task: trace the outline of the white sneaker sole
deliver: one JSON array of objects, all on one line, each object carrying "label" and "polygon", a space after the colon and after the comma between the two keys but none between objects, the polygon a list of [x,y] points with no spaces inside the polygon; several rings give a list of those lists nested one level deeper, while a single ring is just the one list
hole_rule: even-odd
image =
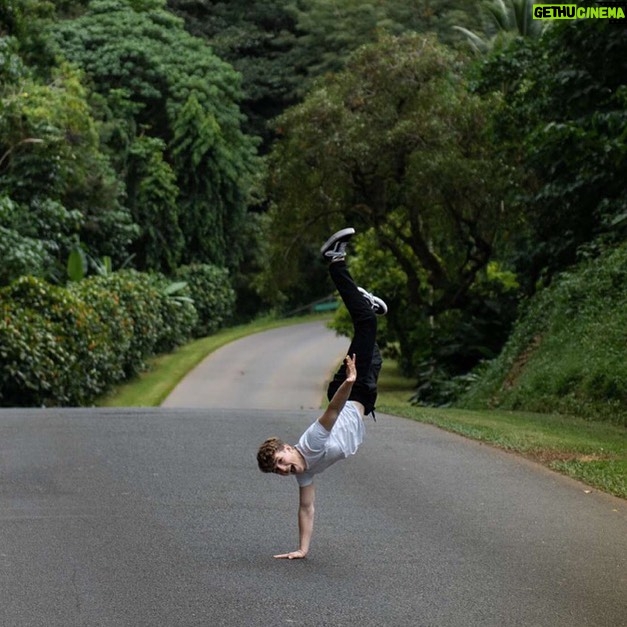
[{"label": "white sneaker sole", "polygon": [[387,304],[380,298],[370,293],[362,287],[358,287],[358,289],[373,305],[373,309],[376,315],[380,315],[382,316],[387,314],[388,310]]},{"label": "white sneaker sole", "polygon": [[335,243],[343,239],[352,237],[355,233],[355,229],[351,227],[347,227],[333,234],[323,245],[320,250],[320,253],[324,256],[327,251],[332,248]]}]

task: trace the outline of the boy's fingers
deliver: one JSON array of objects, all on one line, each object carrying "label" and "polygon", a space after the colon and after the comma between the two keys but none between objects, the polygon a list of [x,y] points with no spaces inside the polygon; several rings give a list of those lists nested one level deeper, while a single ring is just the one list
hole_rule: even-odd
[{"label": "boy's fingers", "polygon": [[304,558],[304,555],[302,551],[298,550],[299,551],[295,551],[288,553],[284,554],[274,555],[275,560],[276,559],[300,559]]}]

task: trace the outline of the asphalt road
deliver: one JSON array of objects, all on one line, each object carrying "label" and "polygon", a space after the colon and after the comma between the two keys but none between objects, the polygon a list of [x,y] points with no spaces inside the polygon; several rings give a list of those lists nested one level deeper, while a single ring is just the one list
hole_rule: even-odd
[{"label": "asphalt road", "polygon": [[[254,454],[259,443],[273,433],[294,441],[318,413],[314,410],[161,408],[153,409],[0,410],[0,625],[13,627],[298,625],[307,626],[568,626],[619,627],[627,624],[627,503],[599,493],[523,460],[422,424],[382,415],[367,424],[367,439],[358,455],[331,468],[318,480],[316,527],[311,555],[303,561],[276,561],[271,555],[297,547],[295,479],[264,475],[256,469]],[[329,364],[317,364],[326,373]]]},{"label": "asphalt road", "polygon": [[290,326],[255,334],[220,348],[185,377],[164,402],[162,407],[189,407],[255,409],[315,409],[320,407],[326,388],[325,383],[332,375],[345,355],[349,344],[347,338],[339,336],[327,329],[324,322],[313,322],[300,325]]}]

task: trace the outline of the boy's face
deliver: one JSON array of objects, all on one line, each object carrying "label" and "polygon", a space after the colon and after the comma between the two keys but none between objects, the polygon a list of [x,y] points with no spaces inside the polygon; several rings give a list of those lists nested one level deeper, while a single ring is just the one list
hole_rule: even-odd
[{"label": "boy's face", "polygon": [[302,474],[306,470],[304,458],[298,450],[292,446],[285,444],[282,449],[276,452],[274,456],[275,464],[274,473],[285,476],[295,474]]}]

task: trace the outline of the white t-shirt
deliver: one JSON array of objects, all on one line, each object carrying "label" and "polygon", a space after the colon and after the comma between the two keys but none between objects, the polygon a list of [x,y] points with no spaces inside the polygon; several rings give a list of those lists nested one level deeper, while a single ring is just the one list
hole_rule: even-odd
[{"label": "white t-shirt", "polygon": [[337,461],[355,453],[363,441],[365,432],[364,423],[360,412],[355,404],[351,401],[347,401],[339,415],[331,431],[327,431],[317,420],[304,432],[296,446],[303,456],[306,464],[306,471],[302,474],[296,475],[299,486],[303,487],[309,485],[313,482],[313,476],[320,473]]}]

